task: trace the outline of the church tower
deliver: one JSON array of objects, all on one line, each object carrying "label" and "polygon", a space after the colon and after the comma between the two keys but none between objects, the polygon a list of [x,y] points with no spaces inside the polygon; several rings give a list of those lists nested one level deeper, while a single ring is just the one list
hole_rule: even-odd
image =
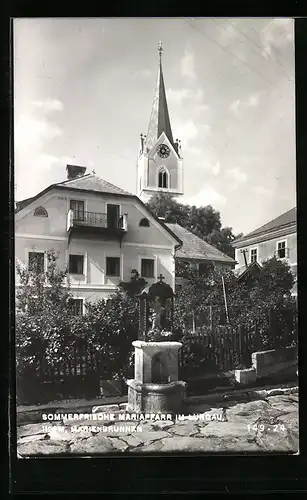
[{"label": "church tower", "polygon": [[162,67],[162,44],[160,41],[159,46],[159,62],[157,83],[154,96],[147,136],[141,134],[140,144],[140,148],[137,165],[137,181],[138,185],[137,190],[138,196],[143,202],[147,202],[151,196],[158,192],[164,192],[169,193],[177,197],[183,194],[183,163],[180,153],[181,146],[178,139],[174,142],[170,121],[168,109]]}]

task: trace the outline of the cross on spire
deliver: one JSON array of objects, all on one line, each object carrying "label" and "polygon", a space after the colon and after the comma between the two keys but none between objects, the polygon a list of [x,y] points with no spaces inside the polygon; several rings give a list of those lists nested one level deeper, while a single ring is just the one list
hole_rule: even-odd
[{"label": "cross on spire", "polygon": [[163,278],[164,279],[166,278],[164,277],[163,276],[161,272],[160,275],[159,274],[158,278],[161,284],[163,282]]}]

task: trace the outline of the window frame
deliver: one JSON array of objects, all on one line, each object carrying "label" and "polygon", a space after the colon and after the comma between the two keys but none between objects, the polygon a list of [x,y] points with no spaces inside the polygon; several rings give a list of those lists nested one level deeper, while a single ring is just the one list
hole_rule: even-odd
[{"label": "window frame", "polygon": [[[85,274],[85,258],[84,254],[72,254],[72,253],[68,255],[68,270],[69,274],[73,275],[84,276]],[[70,267],[71,261],[71,257],[77,257],[81,259],[82,257],[82,272],[80,273],[71,271]]]},{"label": "window frame", "polygon": [[[288,248],[287,247],[287,239],[281,239],[283,240],[278,240],[276,243],[276,257],[279,259],[286,259],[288,257],[287,252]],[[279,254],[279,250],[282,250],[278,248],[278,245],[282,243],[283,243],[285,244],[284,248],[281,249],[285,251],[285,253],[284,257],[280,257]]]},{"label": "window frame", "polygon": [[79,218],[76,220],[82,221],[80,222],[84,221],[85,214],[87,211],[87,201],[83,199],[73,198],[68,198],[68,211],[71,210],[72,210],[74,214],[74,210],[71,207],[71,203],[73,202],[78,203],[82,203],[83,205],[83,219]]},{"label": "window frame", "polygon": [[[140,277],[146,279],[146,278],[151,279],[155,279],[156,275],[156,268],[155,264],[156,260],[154,258],[146,257],[141,257],[140,260]],[[144,275],[142,272],[142,266],[143,261],[151,261],[153,264],[153,272],[152,276]]]},{"label": "window frame", "polygon": [[30,271],[30,254],[43,254],[43,268],[42,273],[46,273],[47,271],[47,256],[46,251],[38,251],[31,249],[33,250],[27,250],[27,267]]},{"label": "window frame", "polygon": [[[44,206],[39,206],[34,209],[34,211],[33,216],[37,217],[48,218],[48,213]],[[43,214],[37,214],[38,209],[39,210],[41,210],[45,213]]]},{"label": "window frame", "polygon": [[[113,202],[106,201],[104,204],[104,208],[106,220],[106,227],[109,228],[108,223],[108,206],[117,206],[119,207],[118,218],[118,222],[120,222],[122,215],[123,217],[122,208],[122,203],[119,203],[115,201]],[[109,229],[113,229],[111,225]]]},{"label": "window frame", "polygon": [[[114,256],[106,256],[105,259],[105,274],[106,278],[121,278],[121,256],[116,256],[112,255]],[[108,259],[116,259],[118,262],[118,274],[109,274],[108,271]]]},{"label": "window frame", "polygon": [[[139,227],[150,227],[150,222],[148,218],[146,217],[144,217],[140,219],[139,223]],[[143,225],[142,223],[143,221]]]},{"label": "window frame", "polygon": [[[159,168],[159,169],[157,173],[157,187],[161,189],[170,189],[170,174],[167,168],[163,165]],[[166,186],[163,186],[163,174],[165,174],[166,182]],[[160,178],[160,174],[162,174],[162,184],[160,187],[160,181],[159,183]]]},{"label": "window frame", "polygon": [[[85,301],[84,297],[73,297],[68,301],[81,301],[80,308],[81,312],[80,316],[83,316],[85,312]],[[74,311],[74,315],[77,316],[79,316],[79,314],[76,314]]]},{"label": "window frame", "polygon": [[[168,177],[167,172],[163,169],[162,171],[161,169],[158,175],[158,186],[159,188],[168,189]],[[160,181],[161,179],[161,183]]]},{"label": "window frame", "polygon": [[[255,262],[258,262],[259,260],[259,247],[257,246],[255,247],[251,247],[249,253],[249,263],[251,264]],[[256,259],[252,260],[252,252],[255,251],[256,251]]]}]

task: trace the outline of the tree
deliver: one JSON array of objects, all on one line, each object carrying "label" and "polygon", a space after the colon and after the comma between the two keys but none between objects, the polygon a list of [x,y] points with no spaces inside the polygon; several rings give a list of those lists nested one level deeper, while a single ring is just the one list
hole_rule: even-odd
[{"label": "tree", "polygon": [[195,234],[201,238],[206,238],[214,231],[220,231],[221,227],[220,214],[219,212],[213,209],[211,205],[204,207],[188,206],[189,219],[188,222],[190,230]]},{"label": "tree", "polygon": [[249,287],[250,291],[249,295],[250,305],[250,309],[246,315],[246,319],[250,324],[256,320],[262,329],[272,329],[277,331],[274,334],[278,341],[282,341],[282,335],[284,330],[290,334],[297,326],[297,308],[296,299],[290,295],[295,279],[290,267],[288,263],[274,257],[266,260],[262,264],[262,270],[259,276],[255,277],[252,284]]},{"label": "tree", "polygon": [[217,248],[224,253],[229,256],[233,258],[235,257],[235,251],[231,244],[234,240],[243,236],[242,232],[241,234],[235,236],[232,232],[232,227],[225,227],[220,230],[214,230],[207,236],[206,241],[213,246]]},{"label": "tree", "polygon": [[296,300],[291,296],[291,291],[294,281],[294,276],[288,263],[274,257],[262,263],[262,270],[258,276],[247,282],[238,282],[233,272],[228,269],[209,267],[202,274],[196,269],[181,269],[181,275],[187,279],[178,293],[175,303],[175,311],[176,327],[183,332],[190,328],[189,319],[192,315],[195,318],[207,308],[211,307],[213,311],[213,323],[218,324],[227,321],[223,285],[223,281],[225,286],[228,313],[230,325],[236,327],[240,325],[246,327],[251,334],[251,345],[256,346],[256,341],[252,333],[257,325],[263,348],[268,347],[273,340],[286,341],[285,335],[295,338],[297,310]]},{"label": "tree", "polygon": [[42,362],[54,365],[72,357],[72,345],[77,335],[82,337],[82,321],[80,317],[74,315],[70,301],[72,297],[70,289],[67,269],[62,270],[57,267],[58,254],[53,250],[47,252],[47,268],[46,272],[40,268],[39,260],[35,259],[29,269],[17,264],[17,270],[20,280],[20,284],[17,288],[16,297],[16,360],[20,376],[24,376],[24,370],[35,373],[39,369]]},{"label": "tree", "polygon": [[191,317],[191,313],[195,318],[212,307],[213,321],[216,324],[226,323],[226,319],[222,277],[223,277],[227,292],[227,299],[229,303],[233,303],[237,295],[238,285],[234,273],[228,269],[218,268],[213,265],[209,265],[200,272],[196,267],[181,269],[181,276],[186,279],[177,296],[175,317],[179,328],[186,329],[184,325],[187,318]]},{"label": "tree", "polygon": [[172,194],[159,192],[153,195],[150,199],[147,205],[151,212],[157,217],[161,217],[165,218],[165,221],[171,223],[178,223],[184,227],[188,224],[189,218],[189,207],[176,201]]},{"label": "tree", "polygon": [[291,296],[291,292],[295,279],[290,266],[288,263],[274,257],[266,260],[262,264],[262,271],[258,277],[258,281],[260,290],[260,294],[264,293],[269,294],[272,302],[272,306],[276,305],[286,297]]},{"label": "tree", "polygon": [[217,248],[227,255],[234,257],[234,250],[230,243],[236,238],[232,232],[232,228],[228,227],[222,228],[221,226],[220,213],[213,209],[212,205],[198,207],[180,203],[174,199],[173,195],[159,192],[153,195],[147,204],[150,211],[158,217],[164,217],[166,222],[179,224]]},{"label": "tree", "polygon": [[43,313],[48,321],[48,313],[53,314],[55,310],[64,309],[66,313],[69,309],[69,301],[72,297],[70,290],[68,269],[60,270],[57,265],[58,255],[53,249],[46,252],[47,260],[47,269],[46,273],[41,267],[39,258],[34,253],[34,258],[29,269],[17,262],[17,272],[20,281],[20,285],[17,289],[16,294],[17,301],[16,305],[18,313],[26,313],[31,316]]}]

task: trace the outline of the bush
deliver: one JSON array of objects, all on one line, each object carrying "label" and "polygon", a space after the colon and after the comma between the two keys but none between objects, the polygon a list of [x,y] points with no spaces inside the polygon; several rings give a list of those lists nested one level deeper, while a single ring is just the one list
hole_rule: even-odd
[{"label": "bush", "polygon": [[87,332],[87,338],[90,344],[100,353],[104,368],[104,373],[113,378],[126,377],[130,375],[133,367],[133,349],[132,342],[138,338],[138,300],[133,296],[129,296],[124,292],[119,291],[110,297],[107,301],[101,300],[96,303],[89,305],[87,314],[84,318],[84,327]]},{"label": "bush", "polygon": [[24,370],[37,371],[43,359],[52,364],[58,363],[71,354],[71,345],[76,333],[82,329],[81,318],[74,316],[69,304],[72,297],[67,279],[68,275],[67,270],[62,271],[57,268],[57,254],[53,251],[47,251],[47,257],[48,265],[47,272],[43,272],[39,267],[38,262],[34,262],[31,269],[16,267],[20,278],[20,285],[17,289],[16,297],[17,301],[16,308],[16,359],[18,370],[21,374]]},{"label": "bush", "polygon": [[116,293],[106,301],[102,300],[94,304],[87,304],[88,313],[84,316],[75,316],[69,304],[72,297],[69,286],[67,270],[62,271],[57,268],[58,255],[53,251],[47,253],[48,263],[48,269],[46,273],[41,271],[38,265],[30,269],[24,269],[19,266],[20,286],[17,293],[16,328],[16,355],[17,371],[19,379],[38,374],[43,363],[45,368],[62,366],[74,360],[75,352],[84,353],[84,349],[89,353],[95,353],[100,361],[101,371],[111,378],[117,378],[131,374],[131,369],[133,365],[132,341],[137,339],[138,329],[138,315],[137,300],[123,292]]}]

